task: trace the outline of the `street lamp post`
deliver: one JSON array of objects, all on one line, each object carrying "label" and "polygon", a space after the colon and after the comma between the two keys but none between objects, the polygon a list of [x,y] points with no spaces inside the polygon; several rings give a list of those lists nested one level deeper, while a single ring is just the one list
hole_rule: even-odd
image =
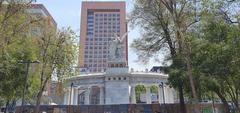
[{"label": "street lamp post", "polygon": [[27,60],[29,61],[24,61],[20,60],[22,61],[18,61],[18,64],[27,64],[27,68],[26,72],[24,85],[22,97],[22,101],[21,105],[22,109],[22,113],[24,113],[24,109],[25,97],[26,87],[27,87],[28,73],[30,64],[33,63],[39,64],[41,62],[39,61],[33,61]]}]

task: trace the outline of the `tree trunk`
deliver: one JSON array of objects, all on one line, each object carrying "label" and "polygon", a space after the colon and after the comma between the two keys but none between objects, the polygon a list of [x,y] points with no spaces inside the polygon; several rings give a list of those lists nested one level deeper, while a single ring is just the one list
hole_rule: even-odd
[{"label": "tree trunk", "polygon": [[223,103],[224,106],[226,111],[224,112],[228,113],[231,113],[229,108],[228,103],[226,99],[219,91],[215,91],[216,93],[219,97]]},{"label": "tree trunk", "polygon": [[9,99],[6,103],[6,104],[5,108],[4,113],[7,113],[7,107],[9,104]]},{"label": "tree trunk", "polygon": [[193,103],[195,107],[194,108],[196,109],[194,109],[196,113],[200,113],[200,110],[198,102],[198,96],[197,95],[195,86],[192,73],[192,67],[191,60],[192,60],[190,56],[190,52],[191,53],[189,49],[191,48],[187,47],[186,46],[187,51],[186,52],[186,58],[187,70],[187,74],[189,78],[192,92],[193,100],[194,98]]},{"label": "tree trunk", "polygon": [[[180,113],[186,113],[186,108],[184,99],[183,90],[183,84],[182,83],[178,85],[179,97],[180,109]],[[170,37],[169,31],[166,27],[164,30],[165,35],[166,33],[166,38],[168,45],[170,49],[170,53],[172,57],[172,58],[176,56],[176,50],[174,46],[173,45],[173,41],[171,39],[171,35]]]},{"label": "tree trunk", "polygon": [[181,84],[179,84],[179,93],[180,107],[180,113],[186,113],[186,108],[184,100],[183,89],[183,85]]},{"label": "tree trunk", "polygon": [[42,94],[43,91],[40,91],[37,96],[36,106],[35,109],[34,113],[41,113],[39,112],[40,108],[40,105]]},{"label": "tree trunk", "polygon": [[47,82],[48,81],[50,77],[46,78],[46,79],[43,83],[41,88],[37,96],[36,107],[34,113],[39,113],[40,104],[41,100],[42,94],[46,86]]}]

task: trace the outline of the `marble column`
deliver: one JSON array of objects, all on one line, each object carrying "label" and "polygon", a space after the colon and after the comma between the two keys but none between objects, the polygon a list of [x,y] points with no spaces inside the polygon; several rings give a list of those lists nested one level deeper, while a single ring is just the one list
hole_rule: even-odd
[{"label": "marble column", "polygon": [[87,88],[84,95],[85,95],[84,105],[89,105],[90,103],[89,102],[90,92],[90,88]]},{"label": "marble column", "polygon": [[70,89],[71,95],[71,101],[70,105],[73,105],[74,101],[73,103],[74,99],[74,91],[75,93],[74,88],[72,88]]},{"label": "marble column", "polygon": [[158,86],[158,102],[161,103],[162,103],[162,96],[161,87]]},{"label": "marble column", "polygon": [[64,94],[64,105],[68,105],[69,99],[69,94],[70,93],[66,92]]},{"label": "marble column", "polygon": [[131,86],[131,102],[132,104],[136,104],[136,99],[135,86],[133,86],[135,85]]},{"label": "marble column", "polygon": [[151,100],[151,94],[150,87],[148,85],[146,88],[146,98],[147,104],[151,104],[152,103]]},{"label": "marble column", "polygon": [[103,105],[104,103],[104,87],[102,86],[100,86],[100,105]]},{"label": "marble column", "polygon": [[78,88],[74,89],[74,95],[73,98],[74,96],[73,101],[73,105],[77,105],[78,99],[78,89],[76,89]]},{"label": "marble column", "polygon": [[67,104],[68,105],[72,104],[71,103],[71,95],[72,97],[71,92],[71,88],[68,88],[68,98],[67,101],[68,99]]}]

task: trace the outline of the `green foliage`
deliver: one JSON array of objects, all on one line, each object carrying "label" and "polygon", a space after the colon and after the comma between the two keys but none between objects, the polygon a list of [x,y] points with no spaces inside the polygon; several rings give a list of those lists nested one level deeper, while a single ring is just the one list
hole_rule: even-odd
[{"label": "green foliage", "polygon": [[[0,1],[0,84],[0,97],[4,102],[21,99],[22,95],[22,92],[26,74],[27,69],[26,64],[20,64],[17,62],[21,60],[26,61],[33,61],[38,60],[42,63],[38,64],[31,64],[29,68],[29,73],[27,89],[26,93],[26,100],[31,104],[35,104],[38,96],[40,92],[44,91],[46,89],[46,85],[51,79],[53,75],[61,81],[64,76],[73,76],[72,66],[76,61],[76,45],[75,34],[71,28],[63,28],[59,30],[49,24],[51,20],[44,18],[40,16],[34,15],[27,13],[28,3],[21,3],[21,5],[13,1],[7,5],[3,5]],[[32,32],[33,27],[39,29],[39,33]]]},{"label": "green foliage", "polygon": [[159,89],[159,87],[155,85],[151,86],[150,89],[151,93],[153,93],[157,94]]},{"label": "green foliage", "polygon": [[23,83],[26,73],[26,65],[24,65],[18,64],[18,61],[23,59],[28,60],[32,59],[35,53],[32,52],[31,46],[29,43],[29,37],[26,35],[29,28],[30,27],[29,22],[27,19],[29,15],[24,12],[25,4],[24,5],[20,6],[16,4],[12,3],[8,5],[6,5],[0,4],[0,58],[0,84],[1,82],[0,89],[0,98],[4,100],[5,102],[19,99],[22,95]]},{"label": "green foliage", "polygon": [[[154,57],[160,53],[158,52],[166,48],[170,51],[170,55],[166,56],[167,62],[169,58],[172,62],[171,66],[168,68],[167,72],[169,75],[169,84],[175,88],[180,89],[184,88],[185,94],[191,98],[193,96],[190,91],[192,90],[189,84],[191,74],[194,82],[191,86],[195,86],[196,88],[198,98],[201,99],[211,95],[217,95],[219,99],[221,99],[227,109],[228,101],[232,101],[239,111],[239,80],[240,61],[239,57],[240,53],[240,41],[239,5],[240,1],[212,0],[206,0],[196,1],[196,5],[186,0],[177,0],[173,2],[169,2],[168,0],[135,0],[135,5],[131,15],[133,25],[140,25],[142,28],[141,37],[133,41],[132,46],[141,60],[142,58],[144,62],[148,61],[150,57]],[[196,10],[193,6],[197,5]]]},{"label": "green foliage", "polygon": [[135,92],[137,101],[140,101],[140,94],[145,93],[146,93],[146,89],[144,85],[137,85],[135,88]]},{"label": "green foliage", "polygon": [[201,28],[201,32],[205,34],[200,38],[196,38],[193,42],[194,50],[193,59],[193,63],[195,70],[198,70],[201,74],[198,75],[201,81],[198,82],[204,87],[206,93],[210,91],[214,92],[220,97],[222,101],[225,100],[231,100],[234,104],[238,106],[239,88],[239,57],[238,59],[240,53],[239,48],[239,39],[240,41],[239,32],[240,30],[238,26],[227,23],[223,21],[219,21],[211,20]]}]

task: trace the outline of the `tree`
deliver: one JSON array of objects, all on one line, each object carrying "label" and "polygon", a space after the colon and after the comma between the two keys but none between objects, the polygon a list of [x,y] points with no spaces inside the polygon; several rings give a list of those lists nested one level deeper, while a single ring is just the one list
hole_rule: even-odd
[{"label": "tree", "polygon": [[[152,0],[148,1],[140,0],[137,2],[141,4],[148,4],[147,6],[145,5],[134,8],[137,9],[144,9],[140,11],[140,17],[138,12],[133,12],[141,19],[144,29],[147,33],[142,36],[146,37],[148,38],[143,38],[139,40],[135,40],[133,43],[133,47],[140,51],[139,56],[143,58],[152,56],[152,54],[155,54],[164,47],[161,45],[166,45],[170,51],[171,55],[171,59],[175,57],[179,54],[178,57],[183,61],[185,61],[186,65],[186,71],[189,78],[190,83],[192,90],[192,94],[196,103],[198,101],[192,75],[191,56],[190,58],[191,50],[186,33],[189,27],[193,24],[197,22],[194,15],[195,11],[192,2],[185,0]],[[186,112],[184,105],[183,95],[182,91],[182,84],[178,84],[180,94],[181,112]],[[141,51],[142,51],[148,54],[142,54]]]},{"label": "tree", "polygon": [[[72,74],[72,64],[75,63],[75,49],[76,47],[74,38],[75,38],[73,31],[69,28],[65,28],[58,30],[50,24],[52,18],[44,18],[33,15],[26,13],[26,8],[31,7],[30,2],[26,2],[11,0],[6,4],[2,2],[6,1],[0,1],[0,55],[0,78],[1,83],[0,90],[0,98],[3,98],[6,102],[14,100],[18,100],[21,96],[23,87],[23,80],[26,73],[26,66],[16,64],[20,60],[40,60],[40,65],[34,65],[30,66],[28,85],[27,84],[28,94],[27,98],[29,104],[37,104],[36,108],[37,112],[41,101],[42,94],[45,90],[50,81],[53,76],[57,76],[58,80],[60,81],[66,76]],[[29,30],[33,27],[38,27],[40,31],[35,34]]]},{"label": "tree", "polygon": [[36,39],[37,45],[36,50],[40,53],[38,57],[39,58],[41,63],[40,72],[40,88],[37,95],[36,107],[35,112],[38,113],[39,111],[39,106],[41,102],[41,98],[44,91],[45,91],[48,84],[53,76],[57,76],[57,77],[60,82],[64,77],[73,75],[72,74],[72,66],[75,62],[76,55],[75,50],[76,47],[75,42],[75,35],[73,31],[69,28],[64,28],[58,31],[57,31],[53,28],[47,24],[43,22],[42,25],[43,25],[42,29],[43,31],[39,38]]},{"label": "tree", "polygon": [[[26,70],[24,65],[19,65],[16,63],[20,60],[27,59],[27,60],[34,59],[34,53],[31,52],[31,44],[28,44],[29,40],[29,36],[26,35],[32,22],[36,20],[28,20],[29,14],[25,12],[31,2],[31,1],[22,3],[24,2],[19,1],[11,0],[6,3],[8,1],[3,1],[0,1],[0,79],[1,84],[0,87],[0,98],[1,98],[7,103],[11,101],[15,101],[17,100],[22,96],[23,82]],[[36,78],[32,77],[31,76],[31,80]],[[30,88],[31,86],[32,85],[27,86]]]},{"label": "tree", "polygon": [[[169,50],[170,54],[167,59],[171,59],[175,57],[176,57],[177,53],[178,50],[176,46],[178,45],[176,41],[175,35],[173,33],[174,29],[173,28],[173,23],[170,19],[171,17],[169,13],[162,3],[158,0],[135,0],[134,8],[130,15],[130,22],[132,23],[133,27],[137,25],[142,28],[142,37],[139,38],[134,40],[131,46],[136,52],[139,60],[145,63],[147,63],[151,57],[155,57],[158,55],[159,51],[168,50]],[[179,92],[181,111],[183,113],[187,112],[186,111],[184,103],[183,91],[183,87],[182,83],[180,83],[176,85],[175,86],[176,89],[176,86]]]},{"label": "tree", "polygon": [[227,23],[223,20],[214,18],[209,21],[203,26],[202,31],[203,34],[200,39],[196,39],[193,43],[195,48],[193,56],[194,66],[195,70],[197,70],[201,73],[199,77],[201,81],[199,81],[202,87],[204,87],[209,91],[214,92],[221,99],[225,106],[228,112],[230,112],[228,105],[228,101],[232,101],[238,112],[239,110],[239,104],[238,106],[239,96],[239,58],[236,57],[239,55],[239,27],[236,25],[232,25]]},{"label": "tree", "polygon": [[[140,0],[136,0],[135,7],[132,14],[132,18],[137,18],[139,23],[143,29],[142,38],[134,40],[132,47],[139,53],[137,53],[140,59],[149,60],[149,57],[154,57],[162,48],[166,47],[166,43],[165,39],[167,35],[163,32],[164,28],[159,20],[168,22],[168,30],[171,31],[170,34],[173,43],[172,44],[175,49],[172,49],[169,43],[167,43],[167,47],[169,50],[175,50],[176,54],[174,56],[172,51],[170,51],[171,55],[170,59],[172,59],[172,64],[169,71],[170,75],[169,80],[171,85],[179,86],[183,86],[182,84],[187,81],[190,81],[191,90],[194,101],[196,104],[201,94],[202,90],[206,90],[207,89],[201,86],[201,81],[197,80],[202,77],[197,75],[203,73],[192,66],[194,61],[192,54],[194,54],[192,49],[197,47],[192,43],[194,35],[202,36],[205,33],[197,28],[202,26],[205,21],[209,19],[215,19],[220,18],[230,24],[239,24],[239,15],[236,15],[237,10],[236,3],[237,5],[238,1],[228,1],[224,0],[216,1],[213,0],[203,1],[173,0],[152,0],[148,1]],[[201,90],[196,90],[196,84]],[[212,16],[212,15],[216,18],[208,18]],[[189,88],[185,86],[185,91]],[[199,108],[195,109],[199,112]],[[236,11],[230,10],[231,9],[235,9]],[[160,17],[167,17],[165,18],[158,18]]]}]

